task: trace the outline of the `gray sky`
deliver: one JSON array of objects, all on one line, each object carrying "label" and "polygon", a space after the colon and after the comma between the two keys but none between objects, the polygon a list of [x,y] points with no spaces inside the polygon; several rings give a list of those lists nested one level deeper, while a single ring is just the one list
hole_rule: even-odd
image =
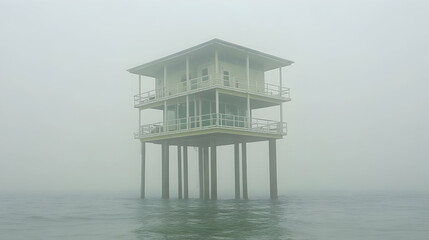
[{"label": "gray sky", "polygon": [[[284,85],[291,88],[292,101],[285,105],[285,119],[288,123],[288,137],[278,142],[278,177],[280,194],[296,191],[379,191],[403,190],[420,191],[429,189],[428,117],[429,5],[426,1],[168,1],[4,1],[0,2],[0,192],[132,192],[138,195],[139,183],[139,142],[132,138],[138,122],[137,110],[133,108],[133,96],[137,91],[137,78],[125,71],[127,69],[215,38],[221,39],[291,60],[296,63],[284,70]],[[250,144],[248,156],[249,196],[268,196],[268,143]],[[219,197],[233,198],[233,161],[232,146],[218,149]],[[148,150],[147,194],[156,197],[160,196],[160,147],[150,144]],[[190,148],[190,195],[196,196],[195,151]],[[172,148],[171,169],[171,196],[176,196],[177,162]],[[277,119],[277,111],[256,112]],[[154,84],[147,84],[143,88],[150,91]]]}]

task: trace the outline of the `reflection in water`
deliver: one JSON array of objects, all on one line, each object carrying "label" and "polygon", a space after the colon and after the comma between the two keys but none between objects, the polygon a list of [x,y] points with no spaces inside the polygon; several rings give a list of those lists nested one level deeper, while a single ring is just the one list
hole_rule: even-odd
[{"label": "reflection in water", "polygon": [[287,234],[284,228],[285,216],[284,208],[285,202],[281,200],[274,201],[266,200],[254,200],[250,201],[236,200],[226,200],[208,201],[190,200],[186,201],[172,200],[163,201],[157,200],[142,200],[138,213],[138,218],[140,226],[135,232],[138,239],[209,239],[207,238],[219,239],[284,239]]}]

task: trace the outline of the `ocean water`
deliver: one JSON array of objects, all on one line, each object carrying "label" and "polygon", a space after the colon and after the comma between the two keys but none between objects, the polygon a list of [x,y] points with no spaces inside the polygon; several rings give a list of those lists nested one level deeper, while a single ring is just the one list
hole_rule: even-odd
[{"label": "ocean water", "polygon": [[429,196],[422,194],[333,194],[329,195],[291,194],[274,201],[265,199],[204,201],[196,200],[170,200],[150,199],[142,200],[131,197],[79,196],[75,195],[53,196],[11,195],[0,195],[0,240],[24,239],[156,239],[327,239],[331,240],[340,239],[397,239],[403,240],[418,239],[425,240],[429,239]]}]

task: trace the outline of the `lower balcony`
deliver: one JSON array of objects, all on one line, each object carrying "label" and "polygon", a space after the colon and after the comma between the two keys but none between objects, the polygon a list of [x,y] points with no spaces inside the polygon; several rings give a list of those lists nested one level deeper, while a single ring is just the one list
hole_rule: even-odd
[{"label": "lower balcony", "polygon": [[196,116],[195,116],[167,121],[166,125],[162,122],[144,125],[140,126],[139,131],[134,134],[136,139],[146,139],[160,136],[169,137],[175,137],[181,133],[193,132],[202,130],[213,129],[225,129],[234,130],[235,133],[240,132],[253,134],[260,134],[278,136],[284,136],[287,132],[287,125],[285,122],[281,122],[256,118],[248,119],[247,117],[243,116],[224,114],[219,114],[214,113]]}]

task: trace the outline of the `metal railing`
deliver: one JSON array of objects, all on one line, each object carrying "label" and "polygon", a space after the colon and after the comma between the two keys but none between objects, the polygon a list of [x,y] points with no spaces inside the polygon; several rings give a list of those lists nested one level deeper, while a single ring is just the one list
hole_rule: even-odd
[{"label": "metal railing", "polygon": [[134,102],[135,106],[157,101],[165,98],[177,96],[183,93],[200,90],[212,87],[219,87],[257,94],[271,96],[290,98],[290,89],[288,88],[266,83],[261,83],[255,82],[249,85],[247,89],[247,81],[240,81],[233,76],[221,74],[213,74],[195,78],[177,83],[173,86],[157,88],[157,89],[134,95]]},{"label": "metal railing", "polygon": [[201,129],[212,128],[221,128],[234,129],[246,131],[274,134],[286,135],[287,130],[287,126],[285,122],[279,122],[270,120],[254,118],[249,122],[247,117],[235,115],[218,113],[220,114],[213,113],[207,114],[171,120],[167,121],[166,126],[161,122],[150,124],[142,125],[137,133],[135,133],[135,138],[144,138],[159,135],[164,135]]}]

